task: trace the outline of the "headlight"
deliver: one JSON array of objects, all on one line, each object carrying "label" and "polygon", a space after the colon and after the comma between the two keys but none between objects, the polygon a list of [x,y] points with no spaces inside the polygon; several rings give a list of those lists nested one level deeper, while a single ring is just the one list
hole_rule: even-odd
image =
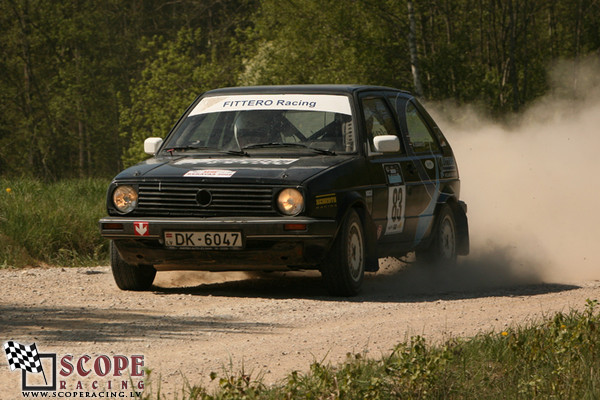
[{"label": "headlight", "polygon": [[296,189],[289,188],[281,191],[278,196],[277,204],[279,209],[283,214],[290,215],[296,215],[300,213],[303,209],[304,203],[303,195]]},{"label": "headlight", "polygon": [[124,213],[128,213],[134,210],[137,205],[138,195],[135,189],[131,186],[123,185],[125,186],[119,186],[114,190],[113,195],[113,202],[115,206],[120,212]]}]

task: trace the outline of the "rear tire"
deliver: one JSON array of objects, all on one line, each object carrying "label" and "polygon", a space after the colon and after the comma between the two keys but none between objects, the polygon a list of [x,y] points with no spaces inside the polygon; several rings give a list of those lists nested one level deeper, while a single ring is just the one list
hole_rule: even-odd
[{"label": "rear tire", "polygon": [[338,296],[353,296],[359,293],[364,278],[366,254],[365,237],[361,220],[356,211],[352,210],[347,217],[337,237],[331,252],[328,258],[327,264],[322,270],[322,275],[330,294]]},{"label": "rear tire", "polygon": [[416,255],[417,261],[430,265],[438,267],[445,266],[455,266],[457,262],[457,226],[453,211],[448,204],[443,204],[439,210],[433,230],[431,243],[427,249],[416,251]]},{"label": "rear tire", "polygon": [[110,244],[111,268],[114,279],[118,287],[123,290],[140,291],[145,291],[151,288],[157,271],[152,265],[132,265],[125,262],[121,257],[112,240]]}]

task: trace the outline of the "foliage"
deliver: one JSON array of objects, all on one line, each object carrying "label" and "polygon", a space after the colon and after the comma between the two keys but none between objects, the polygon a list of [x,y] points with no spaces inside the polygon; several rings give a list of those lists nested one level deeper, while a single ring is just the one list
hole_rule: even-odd
[{"label": "foliage", "polygon": [[0,116],[0,173],[19,175],[58,178],[64,176],[86,176],[113,173],[118,160],[117,125],[115,91],[126,87],[127,71],[122,63],[127,61],[128,41],[118,40],[120,33],[111,26],[113,19],[119,20],[121,10],[117,2],[106,2],[103,8],[97,7],[97,2],[87,1],[65,3],[42,0],[16,0],[0,3],[0,43],[3,55],[0,59],[0,69],[4,72],[0,78],[0,102],[3,111]]},{"label": "foliage", "polygon": [[[152,39],[140,41],[140,56],[145,62],[140,75],[131,81],[127,101],[120,102],[120,134],[123,145],[122,161],[125,166],[133,165],[147,157],[143,152],[143,141],[149,137],[165,137],[183,112],[198,95],[204,91],[217,87],[231,85],[240,69],[238,59],[232,49],[235,45],[237,36],[232,30],[236,17],[225,19],[225,13],[238,2],[226,2],[224,8],[218,8],[219,2],[215,0],[211,23],[221,23],[221,27],[191,28],[185,26],[177,30],[174,38],[168,39],[161,35],[154,35]],[[238,8],[243,9],[247,6],[245,2],[240,2]]]},{"label": "foliage", "polygon": [[[407,69],[406,58],[388,55],[407,53],[406,43],[395,41],[378,21],[378,15],[372,11],[368,5],[357,1],[348,2],[309,0],[298,2],[283,2],[272,0],[262,1],[260,10],[256,15],[251,37],[253,45],[247,47],[244,71],[240,76],[239,83],[243,85],[269,84],[338,83],[356,83],[385,85],[397,83],[398,71]],[[404,74],[403,87],[410,81],[410,77]]]},{"label": "foliage", "polygon": [[[65,3],[46,0],[8,0],[0,3],[0,133],[0,176],[22,176],[56,180],[61,178],[110,176],[143,157],[141,140],[151,135],[165,136],[189,103],[204,90],[219,86],[294,83],[358,83],[384,85],[413,90],[412,63],[409,55],[408,0],[350,0],[342,2],[330,0],[197,0],[128,2],[79,0]],[[559,1],[425,0],[413,1],[417,58],[416,66],[426,100],[454,99],[459,103],[476,102],[495,115],[521,110],[549,89],[548,69],[559,60],[568,59],[577,62],[600,51],[600,4],[597,0]]]},{"label": "foliage", "polygon": [[[349,355],[345,363],[335,366],[314,362],[307,373],[292,372],[281,382],[270,387],[263,384],[260,377],[252,378],[245,373],[229,374],[221,378],[214,372],[210,377],[218,382],[218,389],[212,393],[204,387],[187,385],[181,398],[190,399],[395,399],[401,398],[450,399],[497,399],[598,398],[600,394],[600,375],[596,372],[600,366],[600,316],[597,300],[587,300],[585,310],[557,314],[537,324],[484,334],[465,340],[453,339],[439,346],[428,345],[422,337],[414,337],[408,342],[400,343],[390,355],[379,360],[366,359],[361,355]],[[162,398],[146,390],[142,397],[146,399]]]},{"label": "foliage", "polygon": [[3,244],[0,248],[0,267],[19,267],[44,263],[62,266],[97,265],[108,261],[108,244],[99,234],[98,219],[105,215],[105,198],[108,181],[99,179],[66,180],[56,183],[47,183],[31,179],[7,180],[0,179],[0,240]]},{"label": "foliage", "polygon": [[202,54],[195,54],[196,44],[201,36],[200,32],[184,28],[179,33],[175,41],[165,43],[159,36],[144,44],[142,54],[154,54],[148,66],[143,70],[141,76],[132,86],[130,94],[132,105],[128,107],[121,107],[121,137],[130,144],[122,156],[124,164],[128,166],[143,160],[142,143],[148,137],[165,137],[176,119],[195,97],[200,87],[211,87],[209,83],[216,80],[212,70],[202,67],[206,62],[206,56]]}]

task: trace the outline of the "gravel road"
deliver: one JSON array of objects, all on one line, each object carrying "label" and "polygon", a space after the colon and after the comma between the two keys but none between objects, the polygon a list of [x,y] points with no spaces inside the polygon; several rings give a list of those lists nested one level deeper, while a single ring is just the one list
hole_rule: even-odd
[{"label": "gravel road", "polygon": [[[19,270],[1,269],[0,328],[2,342],[14,340],[24,344],[35,342],[40,352],[75,355],[143,355],[145,363],[161,381],[161,392],[171,398],[183,388],[184,377],[192,383],[210,384],[209,373],[242,370],[253,375],[262,374],[267,383],[276,382],[293,370],[306,371],[313,360],[335,363],[343,361],[347,353],[364,353],[375,358],[388,354],[395,344],[414,335],[421,335],[433,343],[452,337],[464,337],[534,321],[558,311],[584,308],[586,299],[600,299],[600,280],[544,283],[534,274],[518,274],[499,263],[493,266],[473,262],[461,264],[453,271],[429,271],[391,259],[381,260],[381,272],[367,275],[362,295],[352,298],[329,298],[317,274],[297,273],[252,275],[241,273],[159,273],[153,291],[142,293],[119,291],[114,283],[109,267],[79,268],[43,268]],[[10,371],[5,357],[0,359],[0,398],[20,398],[20,371]]]}]

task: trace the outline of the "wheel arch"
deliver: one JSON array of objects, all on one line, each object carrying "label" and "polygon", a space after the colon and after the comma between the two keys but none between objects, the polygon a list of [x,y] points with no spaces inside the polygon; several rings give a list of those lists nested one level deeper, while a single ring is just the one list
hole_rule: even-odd
[{"label": "wheel arch", "polygon": [[377,229],[366,204],[365,200],[356,192],[352,192],[343,200],[343,207],[340,207],[336,218],[338,221],[338,227],[336,233],[336,240],[340,232],[341,228],[349,213],[353,210],[357,213],[361,221],[365,238],[365,246],[366,254],[365,265],[366,271],[375,272],[379,269],[377,253]]}]

